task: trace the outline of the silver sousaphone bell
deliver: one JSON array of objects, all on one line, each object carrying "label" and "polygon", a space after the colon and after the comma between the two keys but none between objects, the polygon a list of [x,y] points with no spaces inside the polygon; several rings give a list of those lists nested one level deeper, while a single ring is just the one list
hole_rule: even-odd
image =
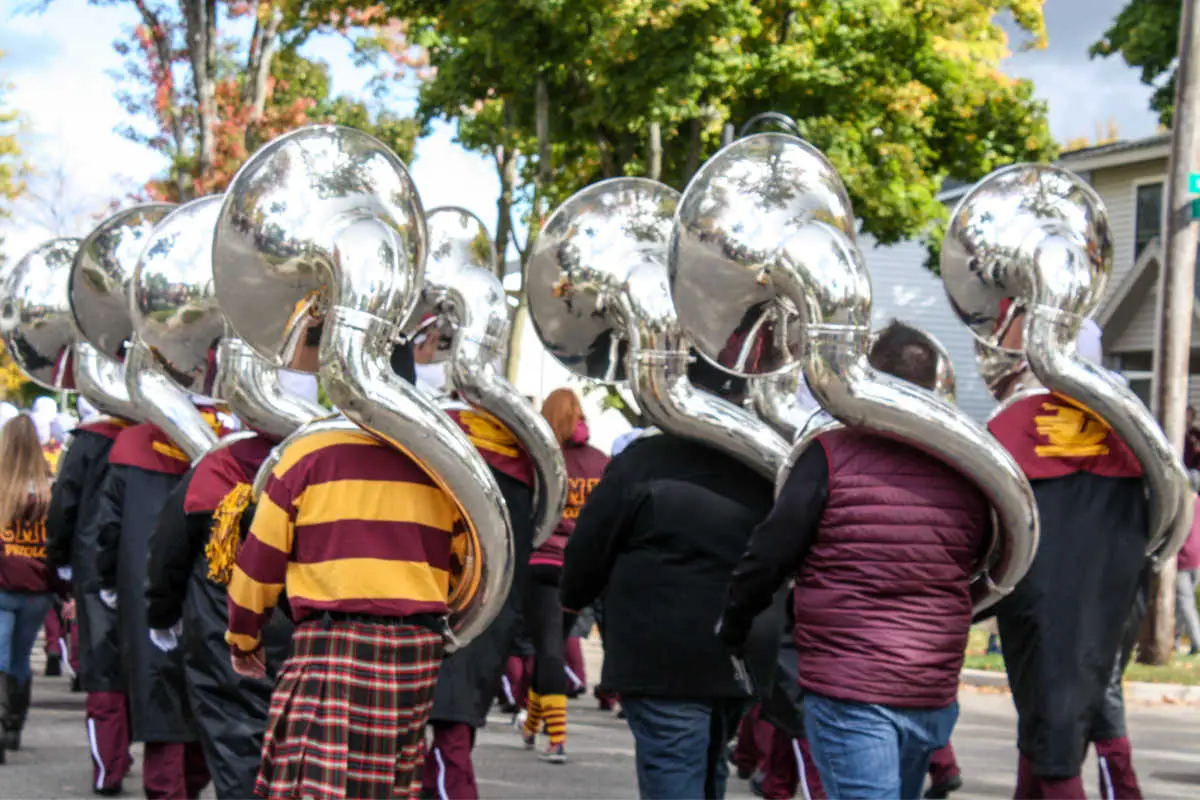
[{"label": "silver sousaphone bell", "polygon": [[[952,214],[941,253],[941,273],[951,305],[976,338],[983,376],[995,394],[1027,364],[1041,385],[1084,404],[1101,416],[1131,449],[1142,466],[1148,484],[1150,505],[1148,553],[1160,561],[1173,557],[1185,541],[1190,525],[1176,523],[1180,515],[1192,513],[1186,470],[1148,410],[1124,383],[1079,355],[1077,347],[1082,320],[1093,313],[1103,297],[1112,268],[1112,235],[1102,200],[1086,182],[1069,171],[1052,166],[1023,164],[1000,169],[978,183],[964,196]],[[1007,350],[1002,344],[1012,325],[1023,324],[1024,351]]]},{"label": "silver sousaphone bell", "polygon": [[[682,321],[702,355],[729,371],[746,376],[779,374],[799,362],[815,399],[840,423],[915,445],[961,472],[980,487],[998,516],[1000,536],[972,587],[976,610],[982,610],[1010,592],[1031,565],[1037,542],[1037,518],[1032,489],[1013,459],[984,428],[927,390],[877,372],[869,364],[871,290],[868,272],[854,240],[854,218],[845,188],[829,161],[808,143],[787,134],[765,133],[744,138],[723,148],[699,170],[680,199],[670,257],[671,288]],[[792,448],[789,465],[813,439],[804,437]]]},{"label": "silver sousaphone bell", "polygon": [[153,228],[175,207],[171,204],[154,203],[135,206],[115,213],[99,224],[82,242],[76,255],[68,286],[71,311],[80,338],[75,351],[75,379],[78,390],[101,410],[124,418],[142,421],[147,419],[151,411],[128,393],[124,363],[133,337],[133,324],[130,314],[129,285],[146,240]]},{"label": "silver sousaphone bell", "polygon": [[80,239],[60,238],[45,242],[28,253],[7,272],[0,290],[3,300],[0,309],[0,329],[6,349],[15,363],[29,379],[42,388],[59,392],[71,384],[69,377],[63,373],[71,359],[71,349],[77,337],[68,299],[68,281]]}]

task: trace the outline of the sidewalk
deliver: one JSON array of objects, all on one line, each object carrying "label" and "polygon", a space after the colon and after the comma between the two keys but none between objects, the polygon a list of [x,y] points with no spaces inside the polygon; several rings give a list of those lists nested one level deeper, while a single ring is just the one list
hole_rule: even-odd
[{"label": "sidewalk", "polygon": [[[1157,683],[1124,681],[1124,692],[1127,700],[1142,703],[1153,703],[1177,705],[1200,705],[1200,686],[1165,683]],[[997,671],[972,669],[964,669],[960,677],[960,683],[971,687],[998,689],[1007,692],[1009,687],[1005,673]]]}]

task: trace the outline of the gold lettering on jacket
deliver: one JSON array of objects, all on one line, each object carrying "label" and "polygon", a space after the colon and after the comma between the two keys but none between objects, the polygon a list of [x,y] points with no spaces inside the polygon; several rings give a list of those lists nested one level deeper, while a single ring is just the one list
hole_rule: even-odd
[{"label": "gold lettering on jacket", "polygon": [[569,478],[567,502],[562,516],[566,519],[577,519],[582,509],[595,486],[601,481],[597,478]]},{"label": "gold lettering on jacket", "polygon": [[22,523],[7,528],[0,532],[0,544],[4,545],[4,556],[44,559],[45,555],[46,529],[43,520],[34,524]]}]

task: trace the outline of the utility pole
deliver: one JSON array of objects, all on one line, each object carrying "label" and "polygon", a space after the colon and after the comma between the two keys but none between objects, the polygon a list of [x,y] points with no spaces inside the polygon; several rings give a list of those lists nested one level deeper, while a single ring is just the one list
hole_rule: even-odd
[{"label": "utility pole", "polygon": [[[1196,300],[1194,277],[1197,248],[1197,224],[1192,218],[1188,175],[1200,171],[1200,56],[1194,51],[1200,41],[1200,0],[1182,0],[1179,52],[1169,173],[1164,195],[1163,233],[1164,255],[1159,286],[1158,346],[1155,355],[1155,407],[1164,431],[1178,453],[1183,453],[1188,388],[1192,322]],[[1174,642],[1174,589],[1176,569],[1174,559],[1163,565],[1152,584],[1147,619],[1142,632],[1140,662],[1163,665],[1171,659]]]}]

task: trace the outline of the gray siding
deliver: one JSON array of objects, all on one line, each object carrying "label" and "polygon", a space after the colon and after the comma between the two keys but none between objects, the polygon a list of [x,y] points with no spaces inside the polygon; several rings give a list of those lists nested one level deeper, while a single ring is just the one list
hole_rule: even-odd
[{"label": "gray siding", "polygon": [[873,289],[873,327],[879,327],[896,318],[917,326],[934,336],[950,353],[956,371],[958,403],[966,413],[982,422],[994,408],[994,401],[979,377],[975,364],[973,337],[951,309],[940,280],[923,267],[926,255],[925,247],[917,242],[907,242],[887,247],[878,247],[868,236],[860,236],[859,243],[867,262]]},{"label": "gray siding", "polygon": [[[1106,308],[1114,299],[1114,295],[1134,266],[1136,184],[1163,178],[1166,171],[1166,159],[1158,159],[1145,162],[1093,171],[1088,178],[1102,199],[1107,210],[1114,243],[1114,269],[1101,308]],[[1153,339],[1153,328],[1148,331],[1141,323],[1145,309],[1141,308],[1135,321],[1120,339],[1123,350],[1151,350]],[[1146,300],[1151,318],[1154,314],[1155,299],[1152,292]]]}]

